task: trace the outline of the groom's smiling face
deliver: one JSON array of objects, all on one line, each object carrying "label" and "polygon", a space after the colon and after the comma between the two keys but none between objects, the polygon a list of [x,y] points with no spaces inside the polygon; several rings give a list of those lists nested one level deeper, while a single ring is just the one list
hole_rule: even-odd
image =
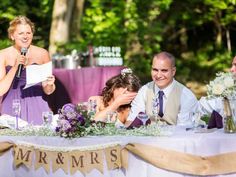
[{"label": "groom's smiling face", "polygon": [[159,56],[158,58],[154,58],[153,60],[151,74],[152,78],[155,83],[160,89],[164,89],[165,88],[172,83],[174,76],[176,72],[176,68],[173,65],[170,59],[167,58],[163,56]]}]

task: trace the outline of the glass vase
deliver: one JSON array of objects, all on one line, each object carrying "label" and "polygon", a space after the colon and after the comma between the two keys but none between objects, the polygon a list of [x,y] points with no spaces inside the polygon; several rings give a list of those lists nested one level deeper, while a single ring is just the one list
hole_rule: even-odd
[{"label": "glass vase", "polygon": [[230,104],[229,99],[225,97],[224,100],[224,109],[225,115],[224,128],[224,132],[227,133],[234,133],[236,132],[236,128],[234,120],[232,114],[232,112]]}]

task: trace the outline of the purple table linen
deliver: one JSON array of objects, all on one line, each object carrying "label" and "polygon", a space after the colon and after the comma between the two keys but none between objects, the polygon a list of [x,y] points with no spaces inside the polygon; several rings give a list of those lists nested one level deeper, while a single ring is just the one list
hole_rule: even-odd
[{"label": "purple table linen", "polygon": [[105,82],[110,78],[120,73],[120,72],[124,67],[120,66],[114,67],[115,66],[111,67],[86,67],[79,69],[70,69],[72,70],[64,69],[54,69],[53,73],[54,73],[55,77],[63,84],[66,90],[69,95],[71,102],[76,104],[77,103],[87,101],[90,96],[99,95],[100,95],[102,90],[105,85]]}]

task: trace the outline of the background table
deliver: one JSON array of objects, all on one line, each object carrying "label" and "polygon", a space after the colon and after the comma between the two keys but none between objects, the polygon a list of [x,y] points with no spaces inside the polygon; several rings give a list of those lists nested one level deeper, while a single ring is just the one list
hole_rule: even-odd
[{"label": "background table", "polygon": [[85,67],[78,69],[54,69],[53,72],[56,78],[56,89],[54,93],[48,97],[48,101],[51,108],[53,109],[54,113],[66,103],[72,102],[73,103],[77,103],[87,101],[90,96],[100,95],[102,90],[105,85],[106,81],[112,77],[120,73],[120,71],[125,67],[121,66],[110,66],[106,67]]},{"label": "background table", "polygon": [[[5,141],[11,141],[15,142],[19,140],[42,145],[55,146],[77,147],[93,145],[116,142],[118,141],[123,146],[129,143],[139,143],[156,146],[165,149],[188,153],[197,155],[206,156],[215,155],[220,153],[235,152],[236,150],[236,134],[225,134],[222,129],[212,133],[194,133],[191,131],[185,131],[185,129],[177,127],[172,136],[168,137],[155,137],[113,136],[86,137],[74,139],[71,140],[57,137],[20,137],[0,136],[0,142]],[[103,174],[96,170],[92,170],[90,173],[86,174],[86,177],[158,177],[173,177],[192,176],[190,175],[182,174],[164,170],[156,167],[144,161],[140,158],[130,153],[129,154],[129,163],[128,170],[119,169],[108,171],[106,165],[105,165]],[[17,170],[13,166],[13,155],[11,150],[0,157],[0,176],[5,177],[49,177],[70,177],[68,176],[77,177],[84,177],[78,170],[74,175],[66,174],[60,169],[54,173],[48,174],[41,168],[37,170],[32,169],[28,170],[25,166],[20,166]],[[222,175],[220,176],[235,177],[236,174],[230,174],[226,175]]]}]

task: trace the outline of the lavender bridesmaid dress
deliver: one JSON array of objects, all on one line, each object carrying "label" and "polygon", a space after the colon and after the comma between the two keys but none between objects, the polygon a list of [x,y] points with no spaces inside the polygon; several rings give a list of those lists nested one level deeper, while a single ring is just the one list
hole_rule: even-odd
[{"label": "lavender bridesmaid dress", "polygon": [[[20,118],[27,121],[29,123],[31,123],[35,125],[39,125],[42,124],[42,112],[45,111],[49,111],[50,109],[46,100],[45,99],[46,95],[44,93],[42,89],[41,83],[38,84],[33,86],[26,89],[23,89],[26,83],[26,70],[24,69],[21,74],[21,78],[17,80],[15,79],[12,84],[10,89],[9,90],[3,97],[1,108],[1,114],[5,114],[12,115],[13,117],[12,110],[12,100],[15,99],[20,99],[21,105],[21,113]],[[7,65],[6,69],[8,73],[11,67]]]}]

